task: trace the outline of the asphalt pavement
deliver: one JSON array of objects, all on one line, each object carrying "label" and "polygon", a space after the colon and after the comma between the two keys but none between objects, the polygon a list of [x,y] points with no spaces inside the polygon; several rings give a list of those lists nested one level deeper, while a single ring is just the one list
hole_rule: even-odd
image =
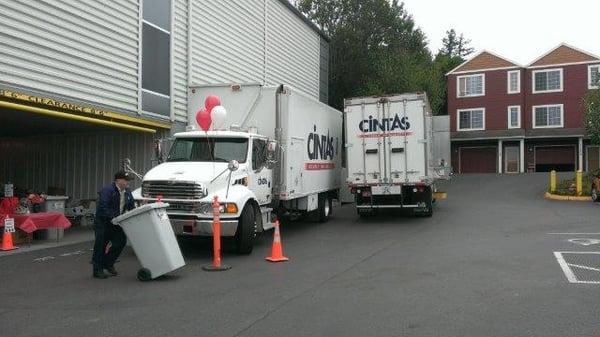
[{"label": "asphalt pavement", "polygon": [[[227,242],[223,262],[232,266],[231,270],[219,273],[204,272],[201,267],[211,261],[210,240],[184,242],[183,249],[187,266],[171,275],[148,283],[137,282],[136,275],[139,265],[131,249],[126,250],[117,266],[122,275],[105,280],[91,279],[91,243],[80,244],[0,257],[0,336],[30,336],[361,336],[560,337],[600,335],[600,283],[600,254],[579,255],[565,252],[600,252],[600,244],[579,239],[600,239],[600,207],[590,202],[569,203],[543,200],[547,179],[545,174],[520,175],[479,175],[457,176],[447,185],[448,199],[435,204],[433,218],[392,214],[366,219],[359,219],[351,205],[336,207],[331,222],[324,224],[300,222],[282,225],[282,240],[289,262],[274,264],[264,261],[270,250],[272,231],[261,237],[251,256],[236,256]],[[566,261],[561,268],[555,251]],[[588,283],[572,283],[573,277]],[[574,271],[570,281],[567,276],[568,270]]]}]

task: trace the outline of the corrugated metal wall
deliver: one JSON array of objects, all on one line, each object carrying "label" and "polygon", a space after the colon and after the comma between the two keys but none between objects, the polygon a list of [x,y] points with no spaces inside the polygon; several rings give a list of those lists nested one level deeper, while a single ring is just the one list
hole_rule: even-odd
[{"label": "corrugated metal wall", "polygon": [[301,19],[289,10],[284,4],[276,0],[267,0],[267,47],[266,84],[288,84],[302,91],[315,98],[320,99],[320,36]]},{"label": "corrugated metal wall", "polygon": [[188,1],[194,0],[174,0],[173,13],[173,30],[172,35],[173,51],[172,55],[173,59],[173,101],[173,108],[175,115],[175,121],[187,122],[187,97],[188,77],[187,60],[188,54]]},{"label": "corrugated metal wall", "polygon": [[197,84],[264,82],[264,0],[225,1],[219,0],[197,0],[192,2],[192,45],[190,49],[192,54],[192,83]]},{"label": "corrugated metal wall", "polygon": [[0,0],[0,80],[9,84],[48,92],[76,99],[133,112],[138,111],[138,45],[139,5],[137,0],[108,1],[86,0],[77,1],[59,0],[40,0],[36,1],[16,0]]},{"label": "corrugated metal wall", "polygon": [[0,140],[0,173],[0,182],[10,181],[18,186],[39,191],[47,191],[48,187],[56,187],[65,188],[72,200],[89,199],[96,199],[98,189],[112,181],[114,172],[120,169],[124,158],[131,158],[133,169],[142,174],[151,168],[152,162],[153,135],[117,132],[110,133],[71,135],[63,135]]},{"label": "corrugated metal wall", "polygon": [[197,0],[192,2],[192,45],[190,49],[192,54],[191,82],[196,85],[224,83],[261,83],[269,85],[288,84],[318,99],[324,94],[320,92],[321,66],[321,36],[316,32],[278,0],[247,0],[243,1]]},{"label": "corrugated metal wall", "polygon": [[330,72],[329,67],[330,63],[330,43],[322,37],[320,39],[320,98],[321,102],[328,104],[329,102],[329,76]]}]

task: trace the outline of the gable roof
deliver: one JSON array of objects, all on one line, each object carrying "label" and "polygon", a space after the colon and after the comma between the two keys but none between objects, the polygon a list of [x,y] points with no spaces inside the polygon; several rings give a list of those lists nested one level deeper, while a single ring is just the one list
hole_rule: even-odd
[{"label": "gable roof", "polygon": [[600,61],[599,57],[592,54],[569,45],[565,43],[562,43],[538,58],[528,65],[528,67],[536,67],[553,65],[577,63],[582,63]]},{"label": "gable roof", "polygon": [[523,67],[517,63],[500,56],[489,51],[483,50],[474,56],[452,70],[445,75],[449,75],[455,73],[473,72],[483,70],[500,69]]}]

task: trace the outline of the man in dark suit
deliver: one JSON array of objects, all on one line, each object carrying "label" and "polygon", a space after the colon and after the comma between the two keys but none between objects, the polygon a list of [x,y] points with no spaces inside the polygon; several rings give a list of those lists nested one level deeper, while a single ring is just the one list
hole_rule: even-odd
[{"label": "man in dark suit", "polygon": [[[103,272],[106,270],[115,277],[118,273],[113,266],[115,262],[125,246],[127,238],[120,225],[115,225],[110,221],[114,218],[134,208],[134,200],[131,191],[128,189],[129,183],[133,178],[130,174],[124,171],[118,171],[114,177],[114,182],[102,189],[99,193],[94,225],[95,233],[95,240],[93,254],[93,278],[105,279],[109,276]],[[110,250],[106,250],[109,241],[111,243]]]}]

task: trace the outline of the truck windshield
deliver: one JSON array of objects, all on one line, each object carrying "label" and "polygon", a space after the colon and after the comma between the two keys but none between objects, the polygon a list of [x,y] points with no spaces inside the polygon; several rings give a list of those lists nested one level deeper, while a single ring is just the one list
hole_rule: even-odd
[{"label": "truck windshield", "polygon": [[246,163],[248,144],[248,139],[244,138],[177,138],[171,148],[167,161],[172,162],[191,161],[210,162],[214,161],[221,162],[228,162],[232,160],[236,160],[240,163]]}]

